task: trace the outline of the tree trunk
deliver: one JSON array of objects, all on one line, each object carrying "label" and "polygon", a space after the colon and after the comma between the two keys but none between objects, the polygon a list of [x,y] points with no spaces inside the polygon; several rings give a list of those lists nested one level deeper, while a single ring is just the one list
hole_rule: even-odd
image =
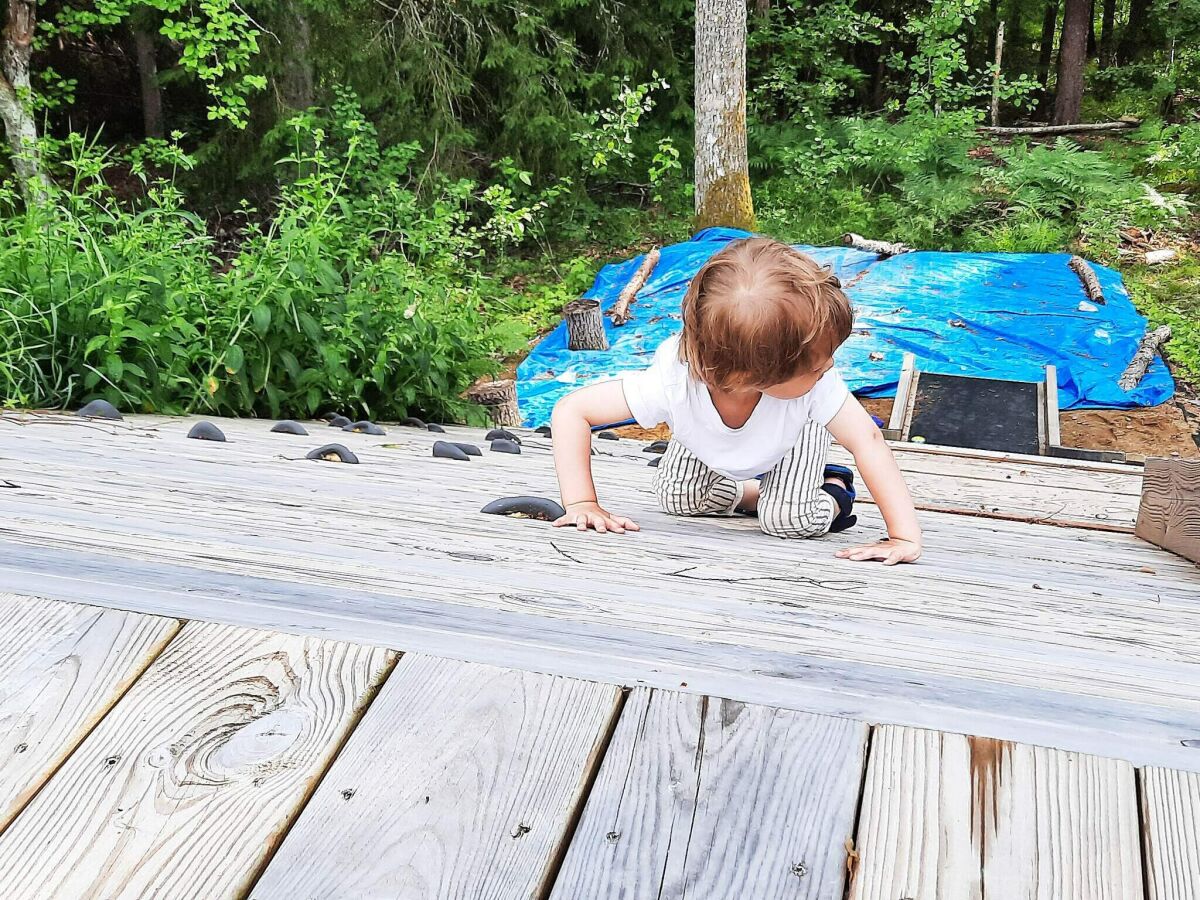
[{"label": "tree trunk", "polygon": [[771,0],[755,0],[755,8],[756,14],[760,17],[766,17],[769,15],[771,6]]},{"label": "tree trunk", "polygon": [[306,110],[315,104],[313,68],[310,49],[311,39],[310,25],[305,9],[298,0],[290,0],[284,4],[280,17],[281,23],[280,33],[283,44],[280,62],[281,70],[275,82],[275,90],[279,106],[285,110]]},{"label": "tree trunk", "polygon": [[145,138],[162,138],[165,134],[163,117],[161,89],[159,83],[153,32],[139,23],[134,23],[131,27],[139,76]]},{"label": "tree trunk", "polygon": [[1005,22],[1001,21],[998,27],[995,41],[994,60],[993,83],[990,112],[991,124],[994,128],[999,126],[999,97],[1001,78],[1001,69],[1003,57],[1005,32]]},{"label": "tree trunk", "polygon": [[1053,124],[1060,125],[1078,123],[1084,86],[1083,73],[1086,60],[1088,25],[1088,15],[1091,8],[1091,0],[1065,0],[1062,33],[1059,51]]},{"label": "tree trunk", "polygon": [[1095,0],[1089,0],[1088,17],[1088,30],[1086,50],[1086,59],[1096,58],[1098,54],[1097,42],[1095,30]]},{"label": "tree trunk", "polygon": [[1147,14],[1152,0],[1131,0],[1129,18],[1117,48],[1117,57],[1119,65],[1125,65],[1133,61],[1140,51],[1144,40],[1144,34]]},{"label": "tree trunk", "polygon": [[36,23],[36,0],[9,0],[7,19],[0,48],[0,117],[3,121],[7,140],[12,151],[12,160],[22,194],[27,201],[39,201],[45,198],[48,183],[42,167],[36,122],[24,101],[30,90],[30,75],[29,66]]},{"label": "tree trunk", "polygon": [[695,45],[695,207],[697,228],[720,226],[753,229],[754,219],[749,180],[746,127],[746,43],[747,5],[745,0],[697,0]]},{"label": "tree trunk", "polygon": [[1045,108],[1045,102],[1048,96],[1048,87],[1050,66],[1053,59],[1054,43],[1059,7],[1059,0],[1048,0],[1045,7],[1039,48],[1038,77],[1041,88],[1041,101],[1040,108]]},{"label": "tree trunk", "polygon": [[591,299],[580,298],[566,305],[562,311],[568,334],[568,349],[573,351],[580,350],[607,350],[609,346],[599,302]]},{"label": "tree trunk", "polygon": [[1115,26],[1116,0],[1104,0],[1102,11],[1102,29],[1100,43],[1099,62],[1102,69],[1113,65],[1115,61]]}]

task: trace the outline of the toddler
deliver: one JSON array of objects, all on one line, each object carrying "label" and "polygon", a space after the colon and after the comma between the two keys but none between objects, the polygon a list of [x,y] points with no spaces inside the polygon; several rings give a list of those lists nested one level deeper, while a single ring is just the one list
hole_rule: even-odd
[{"label": "toddler", "polygon": [[655,493],[664,512],[684,516],[755,514],[765,533],[782,538],[813,537],[853,527],[854,478],[850,468],[825,463],[831,436],[850,452],[885,521],[889,533],[885,540],[836,552],[838,557],[892,564],[915,561],[921,554],[921,533],[909,492],[892,454],[871,417],[848,390],[833,363],[833,354],[852,332],[852,309],[836,278],[805,255],[778,241],[756,237],[734,242],[711,258],[695,275],[683,300],[683,333],[661,344],[649,369],[575,391],[558,402],[553,413],[554,454],[565,515],[554,524],[621,533],[640,530],[636,522],[600,507],[590,469],[591,426],[634,418],[645,429],[668,423],[673,436],[655,475]]}]

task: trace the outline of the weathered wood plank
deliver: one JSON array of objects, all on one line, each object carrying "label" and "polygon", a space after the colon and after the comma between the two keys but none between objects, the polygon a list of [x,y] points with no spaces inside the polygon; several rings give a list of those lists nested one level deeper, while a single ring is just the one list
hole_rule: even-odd
[{"label": "weathered wood plank", "polygon": [[875,729],[865,784],[856,845],[859,857],[850,892],[851,900],[963,900],[996,897],[1036,900],[1138,900],[1143,896],[1135,776],[1129,764],[1109,759],[961,735],[882,726]]},{"label": "weathered wood plank", "polygon": [[563,900],[660,896],[696,900],[842,898],[845,888],[847,841],[852,837],[867,729],[863,723],[704,697],[637,688],[629,698],[551,896]]},{"label": "weathered wood plank", "polygon": [[395,654],[382,649],[193,622],[188,625],[79,747],[0,838],[0,876],[5,900],[98,897],[106,898],[193,897],[203,900],[242,897],[343,741]]},{"label": "weathered wood plank", "polygon": [[451,897],[526,898],[540,895],[561,851],[566,832],[596,765],[619,701],[619,690],[612,686],[406,654],[250,895],[254,900],[363,897],[415,898]]},{"label": "weathered wood plank", "polygon": [[1146,867],[1147,900],[1194,900],[1200,896],[1200,774],[1189,773],[1154,767],[1141,770],[1142,820]]},{"label": "weathered wood plank", "polygon": [[177,620],[0,593],[0,833],[5,828],[85,736],[153,660],[181,627]]},{"label": "weathered wood plank", "polygon": [[[53,425],[0,426],[0,454],[19,489],[0,490],[0,568],[14,585],[54,583],[64,597],[360,640],[384,633],[393,647],[588,678],[674,687],[747,701],[933,728],[953,729],[1187,769],[1200,768],[1200,752],[1180,742],[1200,737],[1200,657],[1190,635],[1200,630],[1200,569],[1131,536],[931,512],[923,516],[927,550],[918,566],[889,569],[832,559],[832,552],[883,530],[875,507],[860,506],[860,528],[817,541],[781,542],[767,538],[747,519],[680,520],[657,511],[644,456],[633,442],[603,442],[596,465],[617,509],[635,515],[644,531],[618,541],[477,513],[484,503],[502,494],[555,492],[548,441],[529,436],[522,456],[490,455],[459,465],[427,456],[435,434],[395,427],[384,439],[344,434],[365,464],[342,466],[301,461],[305,438],[266,434],[269,423],[225,423],[232,442],[216,446],[185,439],[182,423],[171,420],[154,436]],[[1057,498],[1057,467],[1011,460],[987,462],[972,491],[1004,497],[1011,482],[1061,508],[1085,493],[1096,516],[1103,512],[1108,490],[1134,501],[1123,472],[1068,469],[1070,493]],[[914,454],[948,493],[960,476],[936,475],[941,456]]]},{"label": "weathered wood plank", "polygon": [[1200,460],[1150,458],[1146,462],[1143,492],[1137,518],[1136,533],[1139,537],[1200,564]]}]

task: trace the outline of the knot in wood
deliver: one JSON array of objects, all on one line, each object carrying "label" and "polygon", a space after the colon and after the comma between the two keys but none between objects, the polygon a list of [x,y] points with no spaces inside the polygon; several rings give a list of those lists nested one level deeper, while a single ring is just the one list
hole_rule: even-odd
[{"label": "knot in wood", "polygon": [[344,800],[350,800],[355,794],[355,789],[351,788],[348,788],[341,791],[341,795]]},{"label": "knot in wood", "polygon": [[792,875],[801,878],[806,876],[809,871],[805,863],[802,860],[801,862],[797,862],[792,865],[790,871]]},{"label": "knot in wood", "polygon": [[511,834],[512,839],[519,839],[532,830],[531,827],[522,823],[519,823]]},{"label": "knot in wood", "polygon": [[615,831],[609,831],[605,836],[605,840],[609,843],[616,843],[620,837],[620,833]]}]

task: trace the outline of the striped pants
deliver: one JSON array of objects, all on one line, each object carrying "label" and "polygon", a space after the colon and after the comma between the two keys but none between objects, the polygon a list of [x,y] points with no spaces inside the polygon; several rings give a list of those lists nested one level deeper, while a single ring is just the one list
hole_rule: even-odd
[{"label": "striped pants", "polygon": [[[762,478],[758,508],[759,523],[764,533],[781,538],[807,538],[826,534],[838,513],[836,500],[821,489],[831,436],[824,426],[810,421],[793,450]],[[662,510],[669,514],[684,516],[729,515],[735,513],[743,494],[742,484],[711,469],[681,444],[672,440],[663,456],[654,481],[655,492]]]}]

